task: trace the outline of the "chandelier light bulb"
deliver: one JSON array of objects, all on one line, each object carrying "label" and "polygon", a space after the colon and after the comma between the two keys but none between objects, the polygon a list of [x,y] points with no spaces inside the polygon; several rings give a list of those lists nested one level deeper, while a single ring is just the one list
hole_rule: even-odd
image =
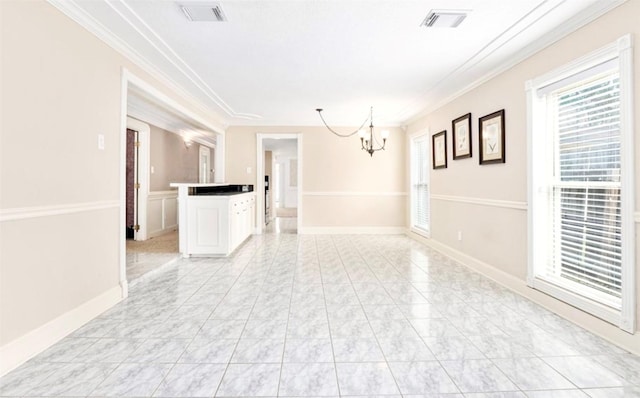
[{"label": "chandelier light bulb", "polygon": [[358,134],[360,138],[364,138],[366,136],[366,132],[362,129],[361,128],[358,132]]},{"label": "chandelier light bulb", "polygon": [[381,138],[385,140],[389,137],[390,131],[388,130],[382,130],[381,133]]}]

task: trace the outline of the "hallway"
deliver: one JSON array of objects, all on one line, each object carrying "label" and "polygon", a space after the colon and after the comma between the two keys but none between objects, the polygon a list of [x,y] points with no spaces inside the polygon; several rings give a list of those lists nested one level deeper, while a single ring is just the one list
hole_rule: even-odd
[{"label": "hallway", "polygon": [[[423,245],[403,236],[320,236],[285,234],[254,235],[230,258],[179,259],[177,266],[133,286],[129,298],[0,380],[0,396],[22,397],[33,396],[237,397],[264,396],[412,396],[441,393],[445,397],[637,397],[640,393],[640,359],[573,325],[533,303],[518,296]],[[472,395],[499,392],[503,395]]]},{"label": "hallway", "polygon": [[131,282],[172,262],[179,257],[178,248],[178,230],[142,241],[126,240],[126,246],[127,280]]}]

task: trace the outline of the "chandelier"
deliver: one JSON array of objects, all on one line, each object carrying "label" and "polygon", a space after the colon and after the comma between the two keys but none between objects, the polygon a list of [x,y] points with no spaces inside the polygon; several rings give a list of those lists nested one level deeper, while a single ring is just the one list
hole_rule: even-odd
[{"label": "chandelier", "polygon": [[[373,116],[373,109],[371,106],[370,114],[358,129],[350,133],[342,134],[337,132],[328,126],[321,113],[324,109],[320,108],[316,109],[323,123],[327,128],[330,131],[334,134],[340,137],[349,137],[358,133],[361,141],[361,149],[366,151],[372,157],[375,151],[385,150],[386,142],[389,135],[389,130],[383,130],[379,133],[382,140],[382,146],[374,135]],[[369,123],[369,131],[368,133],[363,129],[368,121]],[[374,141],[377,146],[376,148],[374,145]]]}]

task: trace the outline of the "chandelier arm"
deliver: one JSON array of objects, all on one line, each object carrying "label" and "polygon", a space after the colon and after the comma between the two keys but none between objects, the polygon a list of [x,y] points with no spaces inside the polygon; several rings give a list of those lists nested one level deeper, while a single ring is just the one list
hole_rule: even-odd
[{"label": "chandelier arm", "polygon": [[321,113],[322,109],[316,109],[323,123],[328,130],[334,134],[340,137],[346,138],[354,135],[363,128],[369,119],[369,117],[366,118],[360,127],[353,132],[352,132],[348,134],[342,134],[335,131],[330,127],[328,125],[324,119]]}]

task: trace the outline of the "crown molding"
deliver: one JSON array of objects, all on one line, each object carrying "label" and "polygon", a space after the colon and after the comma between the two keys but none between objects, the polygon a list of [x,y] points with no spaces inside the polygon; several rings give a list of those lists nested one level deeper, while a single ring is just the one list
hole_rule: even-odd
[{"label": "crown molding", "polygon": [[259,115],[242,113],[237,112],[218,95],[202,78],[199,74],[190,67],[188,63],[183,60],[172,47],[157,34],[127,3],[126,0],[122,0],[118,2],[107,1],[106,4],[115,12],[141,37],[150,45],[177,70],[194,86],[212,102],[226,113],[230,117],[240,119],[254,120],[263,118]]},{"label": "crown molding", "polygon": [[[191,104],[204,114],[211,115],[223,125],[228,124],[228,120],[213,110],[199,98],[195,96],[188,90],[154,65],[146,58],[78,5],[75,0],[46,0],[50,4],[115,50],[147,73],[153,78],[169,88]],[[170,48],[163,52],[159,49],[160,45],[153,43],[148,36],[141,33],[141,28],[134,26],[130,19],[124,17],[121,11],[116,8],[112,2],[105,2],[127,23],[135,30],[179,70],[184,74],[184,69],[177,66],[180,62],[184,63],[183,59],[172,59],[165,51],[170,51],[175,54]],[[210,88],[194,82],[196,87],[211,99],[213,104],[227,113],[226,104],[214,99],[219,97]],[[198,76],[186,76],[190,81],[197,80],[203,80]],[[234,113],[228,116],[235,118],[246,117],[241,114]],[[139,17],[134,13],[136,18],[141,21]],[[153,31],[153,35],[158,36]]]},{"label": "crown molding", "polygon": [[[494,69],[463,88],[427,107],[405,120],[404,124],[410,125],[451,102],[510,69],[551,45],[624,3],[629,0],[614,0],[610,1],[598,1],[591,7],[577,14],[554,29],[512,55],[507,62],[502,63],[500,67]],[[455,75],[466,71],[484,61],[492,54],[506,44],[558,6],[557,4],[541,14],[534,20],[529,22],[515,34],[498,46],[495,46],[470,67],[463,70],[464,65],[455,72],[438,82],[436,86],[447,80],[455,80]],[[515,25],[503,33],[503,35],[519,26]],[[465,62],[466,65],[480,54],[478,54]]]}]

